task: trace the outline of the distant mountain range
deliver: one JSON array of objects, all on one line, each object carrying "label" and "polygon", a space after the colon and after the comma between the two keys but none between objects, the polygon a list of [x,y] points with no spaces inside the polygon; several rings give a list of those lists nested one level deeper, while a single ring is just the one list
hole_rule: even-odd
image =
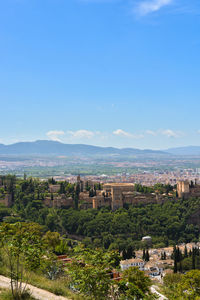
[{"label": "distant mountain range", "polygon": [[159,156],[180,155],[190,155],[194,156],[199,155],[200,157],[200,146],[190,146],[186,147],[172,148],[162,151],[146,149],[147,150],[143,150],[132,148],[126,148],[120,149],[112,147],[104,147],[94,146],[82,144],[66,144],[59,142],[55,141],[43,140],[39,140],[34,142],[21,142],[9,145],[0,144],[0,155],[53,155],[60,156],[58,155],[69,156],[139,156],[154,156],[161,155]]},{"label": "distant mountain range", "polygon": [[161,151],[148,150],[144,150],[129,148],[120,149],[112,147],[102,147],[80,144],[64,144],[56,141],[40,140],[33,142],[21,142],[9,145],[0,144],[0,155],[53,155],[60,156],[58,155],[71,156],[128,156],[141,155],[146,156],[151,155],[165,155],[167,154]]},{"label": "distant mountain range", "polygon": [[185,146],[187,147],[183,147],[171,148],[164,151],[174,155],[181,155],[186,156],[184,155],[188,156],[186,155],[195,156],[200,156],[200,146]]}]

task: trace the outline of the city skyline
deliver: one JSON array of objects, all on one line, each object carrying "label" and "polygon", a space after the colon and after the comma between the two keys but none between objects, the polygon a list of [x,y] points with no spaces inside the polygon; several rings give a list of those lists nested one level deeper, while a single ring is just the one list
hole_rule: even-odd
[{"label": "city skyline", "polygon": [[199,122],[200,96],[199,86],[200,74],[200,38],[199,34],[200,22],[199,17],[200,5],[196,0],[188,4],[188,1],[170,0],[123,1],[117,0],[47,0],[43,1],[10,0],[0,3],[0,93],[1,113],[0,124],[1,128],[0,143],[9,144],[20,141],[28,141],[48,139],[74,144],[81,143],[101,146],[161,149],[191,145],[200,145],[200,126]]}]

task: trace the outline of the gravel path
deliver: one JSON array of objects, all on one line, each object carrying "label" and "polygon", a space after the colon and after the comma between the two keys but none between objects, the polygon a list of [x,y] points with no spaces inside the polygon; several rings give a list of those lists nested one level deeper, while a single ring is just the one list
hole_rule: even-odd
[{"label": "gravel path", "polygon": [[[33,286],[28,284],[27,287],[30,291],[31,294],[35,299],[40,300],[69,300],[71,299],[60,296],[57,296],[47,291]],[[0,276],[0,286],[1,288],[5,288],[10,289],[10,279],[6,277],[2,276]]]},{"label": "gravel path", "polygon": [[158,292],[155,285],[154,284],[151,288],[151,292],[154,294],[155,294],[159,297],[158,300],[165,300],[169,299],[165,297],[165,296]]}]

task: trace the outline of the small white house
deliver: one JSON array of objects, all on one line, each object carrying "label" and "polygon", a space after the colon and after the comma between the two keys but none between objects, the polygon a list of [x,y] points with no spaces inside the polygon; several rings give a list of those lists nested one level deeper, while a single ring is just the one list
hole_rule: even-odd
[{"label": "small white house", "polygon": [[157,265],[159,264],[155,264],[151,262],[147,262],[149,263],[145,264],[145,271],[147,275],[151,277],[155,277],[163,274],[163,265],[161,264]]},{"label": "small white house", "polygon": [[142,238],[142,242],[145,242],[150,244],[151,242],[152,244],[152,240],[151,236],[145,236]]},{"label": "small white house", "polygon": [[159,268],[157,267],[151,267],[149,270],[149,274],[151,277],[158,276],[160,275]]},{"label": "small white house", "polygon": [[126,259],[128,260],[124,260],[120,262],[120,264],[122,271],[123,271],[131,267],[137,267],[140,268],[138,269],[142,271],[144,270],[144,266],[145,264],[143,260],[141,259]]}]

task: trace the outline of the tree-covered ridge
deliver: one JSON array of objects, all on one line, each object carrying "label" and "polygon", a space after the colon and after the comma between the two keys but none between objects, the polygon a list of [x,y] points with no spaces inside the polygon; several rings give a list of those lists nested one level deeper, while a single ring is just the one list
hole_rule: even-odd
[{"label": "tree-covered ridge", "polygon": [[[199,226],[187,223],[190,217],[200,206],[200,199],[198,198],[168,200],[163,204],[152,204],[132,206],[127,206],[112,212],[109,207],[96,210],[91,209],[85,210],[78,209],[78,195],[80,191],[78,185],[65,182],[60,183],[60,187],[56,194],[64,194],[74,199],[75,208],[56,208],[49,208],[45,206],[44,201],[45,197],[55,197],[55,194],[50,193],[49,186],[57,184],[53,178],[48,181],[42,181],[31,178],[17,179],[13,176],[5,176],[0,178],[1,183],[0,192],[0,200],[7,193],[12,194],[13,204],[11,208],[0,207],[0,220],[10,223],[18,221],[29,221],[36,222],[46,227],[47,230],[56,231],[62,234],[73,235],[77,238],[82,240],[88,247],[103,247],[106,249],[118,249],[121,251],[131,246],[138,249],[141,245],[141,238],[146,235],[151,235],[153,239],[153,245],[160,247],[182,242],[198,241],[199,235]],[[162,193],[172,192],[171,186],[157,185],[153,188]],[[136,189],[149,192],[149,188],[143,187],[137,184]]]},{"label": "tree-covered ridge", "polygon": [[[98,244],[101,241],[105,247],[116,248],[122,250],[127,241],[133,241],[139,245],[136,241],[140,241],[143,236],[150,234],[153,238],[154,245],[161,246],[167,246],[170,244],[182,242],[197,241],[199,236],[199,227],[188,223],[188,219],[192,212],[199,207],[200,199],[190,199],[188,200],[169,201],[163,204],[150,204],[145,206],[131,207],[127,209],[119,209],[114,212],[104,209],[97,211],[90,210],[84,211],[74,211],[73,209],[62,211],[61,216],[62,223],[66,231],[70,233],[89,237]],[[125,236],[127,240],[123,240]]]},{"label": "tree-covered ridge", "polygon": [[[12,176],[0,177],[0,199],[11,194],[12,202],[11,208],[0,205],[0,225],[1,245],[0,254],[4,253],[2,257],[5,266],[6,256],[11,253],[13,260],[12,271],[14,287],[20,288],[20,281],[16,274],[19,270],[20,275],[28,271],[38,273],[39,276],[44,276],[51,280],[65,277],[67,287],[89,299],[108,299],[108,295],[114,295],[115,299],[153,299],[150,289],[151,284],[147,277],[137,269],[130,269],[119,275],[121,280],[117,282],[113,281],[111,277],[112,270],[116,268],[119,273],[119,260],[135,257],[135,250],[143,247],[143,258],[148,262],[150,254],[141,241],[142,237],[148,235],[152,236],[153,247],[162,247],[174,244],[199,240],[199,226],[191,223],[191,215],[200,208],[200,198],[180,199],[172,198],[162,204],[153,204],[129,206],[113,211],[109,208],[81,210],[77,204],[74,208],[50,208],[45,205],[44,198],[65,194],[76,202],[81,188],[76,184],[72,184],[65,182],[57,182],[52,178],[47,181],[42,181],[32,178],[18,179]],[[192,268],[199,268],[199,251],[194,249],[192,253],[181,253],[174,247],[174,259],[176,263],[177,271],[186,271]],[[162,194],[174,192],[171,186],[160,185],[150,188],[137,185],[136,189],[144,193],[157,192]],[[66,273],[56,259],[54,255],[67,254],[71,261]],[[87,189],[93,194],[98,186],[91,188],[88,184]],[[56,187],[56,192],[49,191],[51,186]],[[179,282],[180,295],[184,293]],[[16,265],[16,261],[20,261],[20,268]],[[29,259],[34,251],[33,260]],[[183,274],[181,280],[186,280]],[[166,283],[166,294],[168,288]],[[77,242],[79,239],[82,243]]]}]

